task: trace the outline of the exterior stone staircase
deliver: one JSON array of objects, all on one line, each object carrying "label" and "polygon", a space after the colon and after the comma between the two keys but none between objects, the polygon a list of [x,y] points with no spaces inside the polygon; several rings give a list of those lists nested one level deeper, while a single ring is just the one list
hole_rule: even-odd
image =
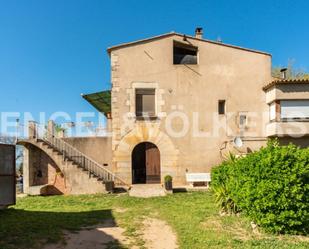
[{"label": "exterior stone staircase", "polygon": [[104,183],[113,181],[116,187],[127,190],[128,186],[125,182],[107,169],[72,146],[60,138],[59,139],[45,129],[43,133],[39,133],[36,127],[29,127],[29,137],[25,139],[19,139],[18,144],[27,146],[27,144],[31,144],[46,153],[57,165],[63,174],[69,189],[68,194],[87,194],[102,193],[106,192]]},{"label": "exterior stone staircase", "polygon": [[130,196],[145,198],[161,196],[166,196],[166,194],[167,194],[165,190],[162,186],[161,184],[135,184],[133,185],[132,185],[130,190],[129,193]]}]

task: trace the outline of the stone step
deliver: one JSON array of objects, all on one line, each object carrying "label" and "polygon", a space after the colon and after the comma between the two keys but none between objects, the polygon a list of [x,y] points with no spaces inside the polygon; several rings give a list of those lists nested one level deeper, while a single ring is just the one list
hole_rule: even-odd
[{"label": "stone step", "polygon": [[166,191],[165,190],[162,186],[161,184],[134,184],[133,186],[132,184],[130,191],[129,190],[129,195],[135,197],[147,198],[151,197],[164,196],[166,195]]}]

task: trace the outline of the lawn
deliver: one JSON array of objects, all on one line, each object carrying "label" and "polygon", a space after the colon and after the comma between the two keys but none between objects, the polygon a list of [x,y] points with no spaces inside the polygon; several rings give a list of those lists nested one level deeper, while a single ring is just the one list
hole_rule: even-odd
[{"label": "lawn", "polygon": [[173,228],[177,235],[180,248],[279,248],[309,248],[309,238],[293,236],[278,236],[253,232],[249,220],[243,217],[231,216],[220,217],[218,210],[214,203],[214,198],[210,192],[191,192],[187,193],[179,193],[165,197],[160,197],[147,199],[133,198],[126,195],[93,195],[38,197],[28,197],[17,200],[17,205],[7,210],[0,211],[0,249],[42,248],[42,244],[63,241],[63,230],[76,231],[83,227],[101,223],[106,219],[112,219],[120,226],[126,229],[126,235],[132,238],[133,243],[143,248],[143,242],[140,235],[142,220],[146,217],[152,217],[164,220]]}]

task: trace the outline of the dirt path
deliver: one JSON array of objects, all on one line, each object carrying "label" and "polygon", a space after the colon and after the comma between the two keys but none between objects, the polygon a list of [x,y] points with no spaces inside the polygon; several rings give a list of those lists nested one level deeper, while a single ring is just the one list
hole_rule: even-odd
[{"label": "dirt path", "polygon": [[[130,246],[130,239],[124,235],[125,229],[118,227],[112,220],[108,220],[102,224],[82,230],[76,233],[72,233],[66,232],[65,237],[66,244],[51,244],[44,247],[44,249],[96,249],[119,248],[123,247],[133,249],[139,248]],[[145,242],[145,248],[150,249],[177,249],[177,239],[171,228],[164,221],[156,219],[146,219],[143,223],[143,233],[142,238]]]},{"label": "dirt path", "polygon": [[113,248],[117,248],[121,245],[126,245],[130,243],[123,234],[125,230],[115,225],[112,220],[108,220],[102,224],[82,230],[77,233],[70,233],[66,232],[65,235],[66,245],[60,244],[52,244],[48,245],[43,249],[104,249],[109,247],[114,246]]},{"label": "dirt path", "polygon": [[148,249],[176,249],[178,248],[177,243],[177,238],[175,234],[167,223],[161,220],[155,219],[146,219],[143,223],[144,225],[143,238],[146,243],[145,242],[145,247]]}]

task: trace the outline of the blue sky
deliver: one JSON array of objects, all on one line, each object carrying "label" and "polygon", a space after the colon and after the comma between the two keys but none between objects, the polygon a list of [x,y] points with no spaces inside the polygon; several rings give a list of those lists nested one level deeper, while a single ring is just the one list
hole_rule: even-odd
[{"label": "blue sky", "polygon": [[283,0],[279,1],[263,0],[256,1],[250,0],[229,1],[187,0],[170,1],[166,0],[147,1],[121,0],[114,1],[92,0],[46,0],[42,1],[20,0],[0,1],[0,84],[1,88],[0,112],[13,111],[34,113],[35,117],[41,110],[49,115],[56,111],[65,111],[72,115],[77,111],[91,111],[95,110],[81,98],[80,94],[98,91],[109,88],[110,76],[109,59],[105,49],[109,46],[168,32],[173,30],[182,33],[193,34],[196,26],[204,27],[205,38],[216,40],[218,36],[226,43],[247,47],[269,52],[273,55],[273,65],[286,65],[289,59],[295,59],[295,66],[309,71],[309,14],[309,1],[304,0],[292,1]]}]

